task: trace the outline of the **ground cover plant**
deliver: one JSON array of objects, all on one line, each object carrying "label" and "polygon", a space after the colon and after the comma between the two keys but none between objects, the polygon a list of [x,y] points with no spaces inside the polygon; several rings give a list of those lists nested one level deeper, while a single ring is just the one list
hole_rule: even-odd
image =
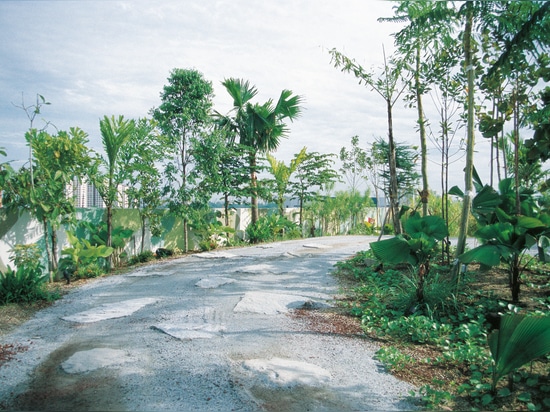
[{"label": "ground cover plant", "polygon": [[[502,335],[503,341],[511,342],[504,324],[506,319],[514,319],[512,323],[516,324],[525,319],[533,323],[543,320],[542,332],[547,334],[550,305],[550,268],[548,264],[530,263],[522,275],[522,300],[515,304],[511,303],[505,267],[497,267],[487,271],[480,271],[479,266],[471,265],[459,284],[451,282],[450,272],[439,266],[424,283],[424,301],[411,312],[411,301],[415,301],[417,281],[415,271],[404,265],[380,266],[371,251],[358,253],[353,259],[337,263],[338,275],[346,286],[350,298],[344,304],[352,314],[358,317],[365,333],[382,345],[376,357],[392,374],[417,386],[419,390],[411,395],[420,396],[428,409],[469,410],[542,410],[550,408],[550,356],[536,353],[533,359],[520,360],[526,347],[535,347],[532,340],[507,354],[502,350],[500,356],[507,356],[505,368],[494,351],[498,335]],[[542,335],[538,346],[548,345],[549,337]]]}]

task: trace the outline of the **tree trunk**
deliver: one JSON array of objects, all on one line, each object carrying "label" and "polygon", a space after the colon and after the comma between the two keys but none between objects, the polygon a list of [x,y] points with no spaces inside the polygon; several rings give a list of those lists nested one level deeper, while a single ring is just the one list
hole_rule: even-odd
[{"label": "tree trunk", "polygon": [[255,153],[250,153],[250,164],[251,186],[252,191],[251,198],[251,223],[254,224],[258,221],[259,216],[258,203],[257,180],[257,175],[256,171],[257,161]]},{"label": "tree trunk", "polygon": [[[107,234],[106,245],[109,247],[113,246],[112,245],[112,205],[111,204],[107,205]],[[107,271],[110,271],[112,267],[113,257],[114,252],[108,256],[107,261]]]},{"label": "tree trunk", "polygon": [[428,211],[428,206],[429,190],[427,166],[427,146],[426,137],[425,120],[423,108],[420,80],[420,63],[421,53],[420,45],[417,43],[416,52],[416,68],[414,76],[415,78],[415,89],[417,104],[418,121],[419,129],[421,152],[421,164],[422,186],[421,198],[422,204],[422,215],[427,217]]},{"label": "tree trunk", "polygon": [[389,151],[389,161],[390,183],[390,191],[389,195],[390,199],[390,207],[392,211],[392,215],[394,228],[394,232],[397,236],[402,233],[401,224],[399,217],[398,185],[397,179],[396,150],[393,133],[392,108],[390,99],[386,99],[387,107],[388,129]]},{"label": "tree trunk", "polygon": [[463,203],[456,254],[457,257],[464,253],[468,228],[468,223],[472,199],[473,184],[472,180],[473,168],[473,159],[475,139],[474,120],[474,79],[475,75],[472,56],[473,51],[471,41],[473,18],[472,2],[466,2],[467,14],[464,33],[464,47],[465,67],[467,74],[468,85],[467,94],[467,130],[466,153],[465,182],[465,186]]},{"label": "tree trunk", "polygon": [[229,227],[229,196],[226,192],[224,195],[224,206],[225,222],[225,226],[228,227]]},{"label": "tree trunk", "polygon": [[146,220],[145,216],[142,216],[142,222],[141,229],[142,227],[141,234],[141,243],[140,252],[143,253],[144,251],[144,245],[146,229]]},{"label": "tree trunk", "polygon": [[54,279],[53,276],[52,261],[51,250],[49,246],[49,234],[47,221],[44,217],[42,220],[44,235],[45,246],[47,257],[48,264],[49,282],[53,282]]}]

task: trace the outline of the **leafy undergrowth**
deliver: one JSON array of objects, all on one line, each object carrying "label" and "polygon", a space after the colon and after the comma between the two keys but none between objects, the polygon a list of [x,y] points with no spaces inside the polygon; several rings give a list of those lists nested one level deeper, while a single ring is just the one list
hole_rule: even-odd
[{"label": "leafy undergrowth", "polygon": [[499,268],[484,272],[473,266],[459,281],[451,281],[450,275],[442,268],[432,270],[424,285],[424,303],[416,303],[416,280],[413,273],[406,266],[381,268],[368,252],[361,252],[352,259],[339,263],[337,274],[346,290],[347,299],[341,304],[360,319],[365,334],[379,342],[381,346],[376,358],[395,376],[418,387],[417,393],[411,394],[422,398],[427,409],[452,410],[550,410],[550,356],[542,357],[524,366],[499,382],[496,392],[491,391],[493,364],[486,337],[497,325],[499,315],[510,312],[546,316],[550,315],[550,265],[531,264],[523,274],[520,303],[511,304],[507,271]]}]

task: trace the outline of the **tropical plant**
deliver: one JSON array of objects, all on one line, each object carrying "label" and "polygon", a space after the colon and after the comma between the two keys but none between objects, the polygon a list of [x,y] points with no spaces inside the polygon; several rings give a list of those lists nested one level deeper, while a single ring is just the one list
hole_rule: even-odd
[{"label": "tropical plant", "polygon": [[[459,260],[463,263],[477,262],[486,267],[498,266],[502,261],[508,266],[510,287],[513,301],[518,303],[520,291],[520,277],[523,270],[521,260],[526,251],[536,244],[539,237],[547,234],[550,223],[550,216],[538,208],[534,193],[531,189],[521,188],[517,194],[513,178],[500,180],[498,192],[488,185],[483,186],[474,198],[472,204],[472,212],[479,226],[475,236],[481,241],[481,245],[460,255]],[[520,214],[516,210],[516,197],[518,193],[520,204]],[[456,187],[453,192],[457,193]]]},{"label": "tropical plant", "polygon": [[[102,165],[106,170],[105,172],[97,170],[93,176],[93,182],[105,204],[107,213],[106,221],[107,225],[106,246],[112,246],[113,209],[120,200],[120,187],[126,179],[126,166],[122,161],[123,148],[130,140],[135,128],[135,120],[126,120],[122,115],[117,118],[104,116],[100,121],[100,129],[106,158],[102,157]],[[110,255],[107,262],[110,269],[112,263]]]},{"label": "tropical plant", "polygon": [[281,138],[287,137],[289,130],[285,123],[286,119],[293,121],[300,115],[302,98],[288,90],[283,90],[276,103],[271,98],[263,104],[256,103],[252,105],[251,101],[258,93],[257,89],[248,82],[241,79],[229,78],[222,83],[233,100],[233,116],[219,116],[230,130],[235,132],[239,138],[239,143],[252,149],[248,156],[250,171],[252,223],[256,222],[259,217],[258,207],[257,162],[259,154],[265,154],[277,150]]},{"label": "tropical plant", "polygon": [[280,216],[284,216],[284,208],[285,196],[289,191],[289,186],[291,177],[300,165],[306,158],[306,146],[300,152],[291,159],[290,164],[286,165],[283,161],[278,161],[275,157],[268,153],[266,156],[269,164],[268,170],[272,175],[274,179],[271,183],[273,185],[275,194],[275,202],[277,205]]},{"label": "tropical plant", "polygon": [[426,279],[429,275],[431,267],[431,261],[435,256],[439,242],[448,237],[448,231],[444,221],[440,216],[427,216],[421,217],[416,211],[405,221],[405,233],[392,238],[381,240],[370,244],[372,250],[374,254],[382,263],[395,264],[405,263],[410,265],[415,273],[417,278],[416,293],[417,303],[424,303],[424,286]]},{"label": "tropical plant", "polygon": [[281,217],[278,213],[273,213],[266,216],[262,216],[256,223],[250,223],[246,229],[246,234],[250,243],[260,243],[284,238],[287,239],[297,238],[301,237],[301,232],[295,223],[290,221],[285,217]]},{"label": "tropical plant", "polygon": [[103,264],[112,254],[114,249],[103,244],[95,245],[89,240],[85,238],[78,238],[75,233],[71,231],[66,231],[67,237],[70,247],[62,249],[62,255],[59,264],[59,271],[63,273],[69,281],[71,275],[79,277],[94,277],[99,275],[104,265]]},{"label": "tropical plant", "polygon": [[43,267],[41,263],[42,253],[39,247],[35,244],[28,245],[16,245],[13,249],[10,259],[16,266],[15,270],[8,266],[7,270],[3,273],[0,273],[0,304],[20,302],[30,302],[45,299],[49,296],[44,288],[44,284],[48,278],[44,273]]},{"label": "tropical plant", "polygon": [[490,333],[488,337],[488,343],[494,363],[492,378],[492,391],[495,395],[498,381],[518,368],[550,352],[550,316],[528,316],[514,313],[501,316],[499,328]]}]

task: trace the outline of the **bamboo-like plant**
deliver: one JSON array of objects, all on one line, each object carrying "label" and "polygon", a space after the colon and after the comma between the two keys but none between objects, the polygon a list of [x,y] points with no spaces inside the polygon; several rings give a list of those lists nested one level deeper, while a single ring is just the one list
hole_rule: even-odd
[{"label": "bamboo-like plant", "polygon": [[488,341],[494,364],[492,379],[492,390],[495,394],[497,383],[501,378],[527,363],[550,352],[550,317],[532,316],[528,316],[516,314],[508,314],[502,316],[499,329],[493,331],[488,337]]}]

